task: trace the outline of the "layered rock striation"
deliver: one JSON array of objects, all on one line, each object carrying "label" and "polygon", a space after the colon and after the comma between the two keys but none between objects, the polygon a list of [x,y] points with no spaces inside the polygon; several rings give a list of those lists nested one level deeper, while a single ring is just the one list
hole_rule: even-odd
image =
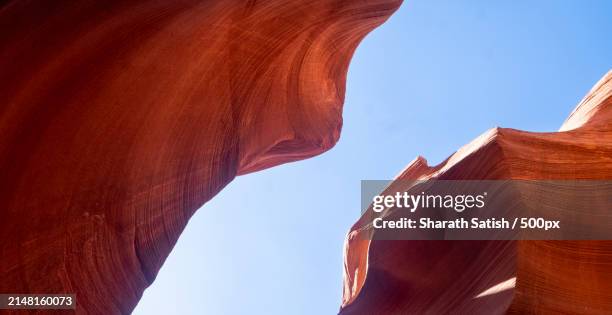
[{"label": "layered rock striation", "polygon": [[[507,313],[528,314],[606,314],[612,310],[612,241],[436,241],[372,240],[374,230],[365,215],[350,229],[345,246],[345,267],[343,303],[339,314],[444,314],[448,313],[497,314]],[[490,130],[459,150],[438,166],[428,166],[425,158],[417,157],[397,178],[397,183],[401,180],[486,180],[510,179],[531,180],[612,180],[612,70],[601,79],[580,103],[557,132],[539,133],[500,128]],[[559,198],[572,198],[561,194]]]},{"label": "layered rock striation", "polygon": [[102,314],[129,313],[152,281],[192,214],[238,175],[317,155],[333,146],[339,137],[347,67],[355,48],[366,34],[386,20],[400,4],[401,0],[227,1],[180,0],[176,1],[41,1],[9,0],[0,2],[0,277],[0,293],[77,293],[77,313]]}]

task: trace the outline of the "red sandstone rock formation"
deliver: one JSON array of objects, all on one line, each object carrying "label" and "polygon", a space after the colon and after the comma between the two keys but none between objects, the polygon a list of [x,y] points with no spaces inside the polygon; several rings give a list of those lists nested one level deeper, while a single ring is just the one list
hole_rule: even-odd
[{"label": "red sandstone rock formation", "polygon": [[[470,314],[530,313],[547,314],[609,314],[612,310],[612,241],[397,241],[367,240],[373,231],[364,215],[350,230],[345,247],[345,273],[343,302],[340,314],[442,314],[447,313]],[[612,70],[596,85],[571,114],[558,132],[536,133],[503,128],[496,128],[485,133],[437,166],[430,167],[421,156],[415,160],[399,175],[397,179],[436,179],[459,180],[496,179],[535,179],[550,180],[581,179],[612,180]]]},{"label": "red sandstone rock formation", "polygon": [[346,71],[353,52],[360,40],[397,9],[401,0],[240,1],[236,0],[40,1],[12,0],[0,2],[0,238],[0,293],[77,293],[78,313],[103,314],[129,313],[153,279],[192,214],[236,176],[316,155],[332,147],[339,137]]}]

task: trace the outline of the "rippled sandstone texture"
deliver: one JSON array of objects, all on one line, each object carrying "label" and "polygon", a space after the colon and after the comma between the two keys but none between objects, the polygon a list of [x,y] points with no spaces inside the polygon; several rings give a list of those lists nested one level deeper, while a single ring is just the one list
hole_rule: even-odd
[{"label": "rippled sandstone texture", "polygon": [[103,314],[130,313],[146,287],[152,282],[191,215],[236,176],[316,155],[332,147],[339,137],[347,67],[355,47],[367,33],[385,21],[402,2],[395,0],[240,1],[236,0],[84,1],[42,1],[10,0],[0,4],[0,293],[77,293],[78,313]]},{"label": "rippled sandstone texture", "polygon": [[[345,246],[345,269],[343,302],[340,314],[444,314],[448,313],[469,314],[609,314],[612,310],[612,241],[411,241],[367,240],[373,231],[365,215],[350,229]],[[552,180],[577,179],[612,180],[612,70],[594,87],[570,115],[558,132],[538,133],[495,127],[458,151],[439,165],[432,167],[421,157],[414,160],[397,178],[427,180],[531,179]]]}]

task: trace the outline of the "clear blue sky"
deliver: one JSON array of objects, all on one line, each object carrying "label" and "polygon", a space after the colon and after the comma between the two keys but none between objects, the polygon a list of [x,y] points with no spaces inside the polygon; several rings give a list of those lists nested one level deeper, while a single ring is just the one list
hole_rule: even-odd
[{"label": "clear blue sky", "polygon": [[593,84],[612,67],[612,1],[407,1],[388,22],[368,36],[357,50],[349,70],[342,136],[336,147],[321,156],[238,178],[194,215],[169,258],[135,310],[135,314],[285,315],[289,314],[320,315],[337,313],[341,298],[343,241],[346,232],[360,214],[360,179],[392,179],[407,163],[420,153],[434,165],[489,128],[500,126],[535,131],[555,131]]}]

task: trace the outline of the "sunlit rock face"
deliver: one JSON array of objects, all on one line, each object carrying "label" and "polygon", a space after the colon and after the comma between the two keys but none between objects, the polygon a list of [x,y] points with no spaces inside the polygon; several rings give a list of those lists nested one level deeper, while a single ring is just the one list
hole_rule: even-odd
[{"label": "sunlit rock face", "polygon": [[[343,302],[340,314],[501,314],[505,313],[528,314],[606,314],[612,310],[612,241],[367,241],[373,231],[364,215],[350,230],[345,246],[345,269]],[[608,73],[587,95],[571,114],[558,132],[536,133],[496,127],[459,150],[439,165],[431,167],[422,157],[416,158],[396,179],[488,180],[503,179],[528,179],[551,180],[579,179],[612,180],[612,71]]]},{"label": "sunlit rock face", "polygon": [[236,176],[312,156],[331,148],[339,137],[347,67],[355,47],[367,33],[385,21],[401,3],[397,0],[240,1],[236,0],[84,1],[38,1],[12,0],[0,2],[0,130],[0,293],[77,293],[78,313],[103,314],[130,313],[146,287],[152,282],[191,215]]}]

